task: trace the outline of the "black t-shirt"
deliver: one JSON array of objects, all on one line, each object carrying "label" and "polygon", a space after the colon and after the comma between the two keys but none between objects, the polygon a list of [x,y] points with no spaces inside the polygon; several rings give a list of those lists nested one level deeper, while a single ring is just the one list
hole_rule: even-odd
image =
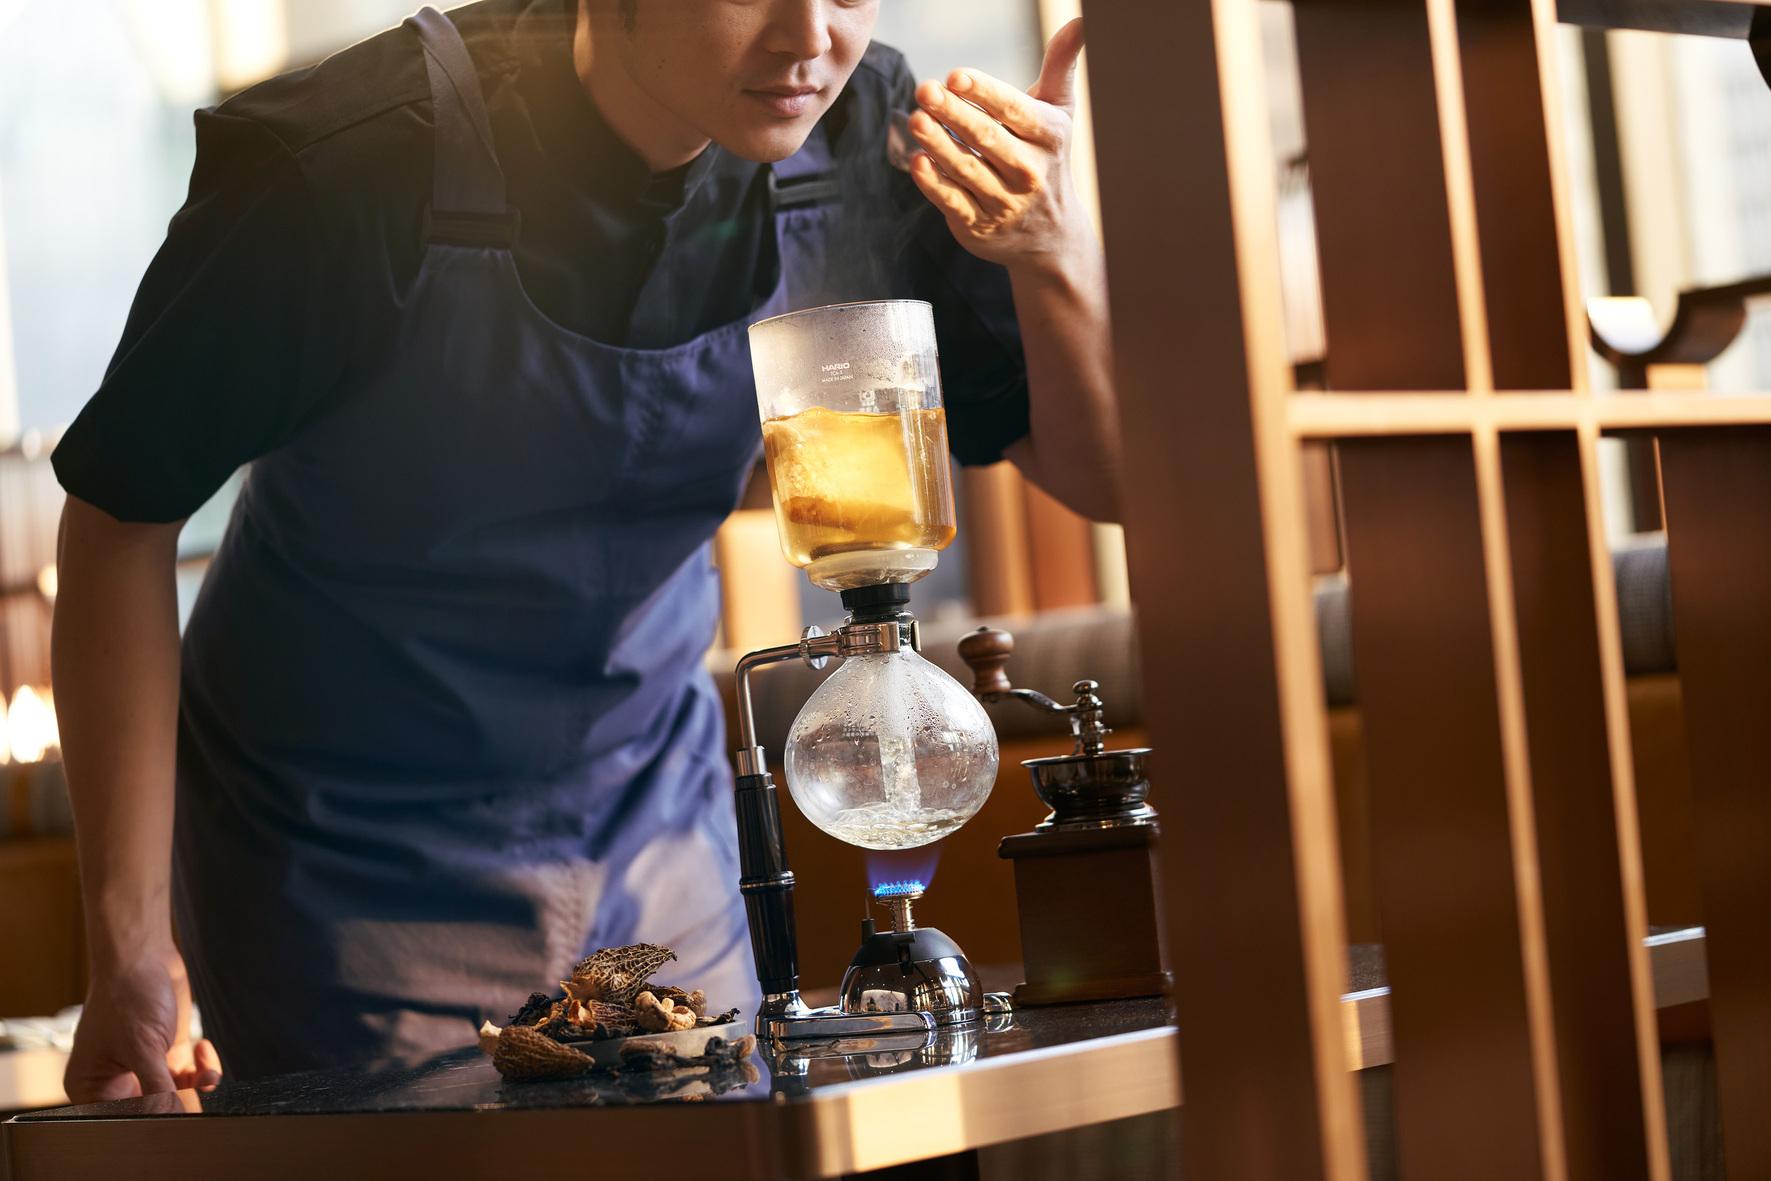
[{"label": "black t-shirt", "polygon": [[[380,347],[422,262],[424,217],[432,188],[433,112],[418,40],[409,29],[393,29],[304,70],[270,80],[196,116],[197,156],[188,198],[144,278],[104,381],[55,449],[53,463],[66,490],[124,520],[169,522],[193,512],[240,466],[287,443],[349,389],[351,361]],[[479,73],[510,202],[522,215],[514,256],[528,295],[548,317],[573,331],[620,346],[661,349],[749,314],[773,287],[778,268],[766,168],[711,146],[689,165],[657,175],[608,128],[578,81],[570,56],[575,0],[487,0],[453,12]],[[824,121],[836,150],[841,193],[820,301],[916,297],[934,304],[953,453],[963,463],[989,463],[1029,430],[1025,368],[1006,272],[966,254],[908,177],[885,162],[891,112],[913,107],[914,80],[898,52],[875,44]]]}]

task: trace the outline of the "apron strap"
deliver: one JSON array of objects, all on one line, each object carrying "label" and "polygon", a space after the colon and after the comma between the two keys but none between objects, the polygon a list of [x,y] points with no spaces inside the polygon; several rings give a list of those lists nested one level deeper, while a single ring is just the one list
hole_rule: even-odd
[{"label": "apron strap", "polygon": [[433,101],[435,132],[432,200],[427,211],[426,240],[434,243],[507,249],[514,245],[519,226],[517,212],[509,206],[479,79],[467,48],[455,24],[437,9],[426,6],[405,21],[420,37]]},{"label": "apron strap", "polygon": [[776,212],[834,203],[840,198],[841,190],[824,123],[820,122],[797,153],[771,166],[768,183],[771,207]]}]

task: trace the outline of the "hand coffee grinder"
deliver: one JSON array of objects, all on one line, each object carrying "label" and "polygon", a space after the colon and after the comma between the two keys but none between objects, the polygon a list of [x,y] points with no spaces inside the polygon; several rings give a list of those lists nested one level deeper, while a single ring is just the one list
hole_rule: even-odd
[{"label": "hand coffee grinder", "polygon": [[869,849],[903,849],[930,843],[956,830],[981,807],[995,781],[999,756],[994,727],[972,694],[920,655],[918,624],[909,609],[910,584],[928,573],[957,532],[931,307],[915,300],[834,305],[775,317],[750,326],[750,341],[777,525],[784,554],[818,586],[838,592],[849,618],[829,635],[810,627],[798,642],[750,652],[737,665],[738,762],[737,801],[743,890],[763,1002],[758,1029],[773,1039],[838,1039],[974,1023],[986,1011],[987,999],[963,951],[942,932],[915,924],[912,908],[926,883],[898,883],[877,893],[892,915],[887,930],[866,919],[836,1007],[813,1010],[800,998],[792,902],[795,879],[788,867],[777,794],[755,731],[749,676],[761,666],[798,659],[818,669],[834,657],[843,663],[809,698],[791,728],[784,763],[790,792],[806,817],[832,836]]},{"label": "hand coffee grinder", "polygon": [[1075,682],[1076,701],[1065,705],[1033,690],[1013,687],[1004,669],[1013,650],[1013,635],[998,629],[980,628],[959,642],[960,655],[974,674],[973,693],[983,702],[1015,700],[1042,712],[1068,718],[1076,744],[1071,754],[1026,760],[1035,792],[1052,812],[1030,832],[1003,838],[998,856],[1013,862],[1026,980],[1014,991],[1015,1004],[1028,1005],[1166,995],[1173,983],[1164,961],[1157,898],[1155,843],[1159,835],[1157,814],[1148,802],[1147,748],[1108,750],[1100,685],[1091,679]]}]

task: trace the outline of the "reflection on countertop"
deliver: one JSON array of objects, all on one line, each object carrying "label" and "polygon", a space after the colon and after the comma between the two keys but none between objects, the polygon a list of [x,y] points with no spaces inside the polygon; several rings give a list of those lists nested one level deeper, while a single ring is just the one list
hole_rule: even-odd
[{"label": "reflection on countertop", "polygon": [[21,1122],[66,1121],[175,1115],[242,1116],[338,1114],[392,1111],[487,1111],[710,1101],[791,1101],[884,1075],[940,1068],[965,1069],[990,1059],[1103,1038],[1148,1033],[1172,1024],[1172,1013],[1165,1000],[1145,999],[1025,1009],[982,1024],[911,1038],[856,1039],[841,1045],[800,1043],[778,1053],[763,1045],[749,1061],[716,1067],[653,1072],[603,1073],[552,1083],[507,1083],[499,1077],[489,1059],[472,1046],[419,1061],[387,1061],[368,1066],[309,1072],[259,1080],[233,1080],[206,1094],[187,1092],[57,1109],[18,1117]]}]

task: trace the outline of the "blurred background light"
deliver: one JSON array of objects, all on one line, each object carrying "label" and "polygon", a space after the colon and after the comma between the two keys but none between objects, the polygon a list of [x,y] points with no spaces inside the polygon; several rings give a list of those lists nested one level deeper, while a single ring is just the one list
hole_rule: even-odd
[{"label": "blurred background light", "polygon": [[225,92],[236,90],[278,73],[289,64],[288,16],[283,0],[211,0],[215,57],[215,83]]}]

